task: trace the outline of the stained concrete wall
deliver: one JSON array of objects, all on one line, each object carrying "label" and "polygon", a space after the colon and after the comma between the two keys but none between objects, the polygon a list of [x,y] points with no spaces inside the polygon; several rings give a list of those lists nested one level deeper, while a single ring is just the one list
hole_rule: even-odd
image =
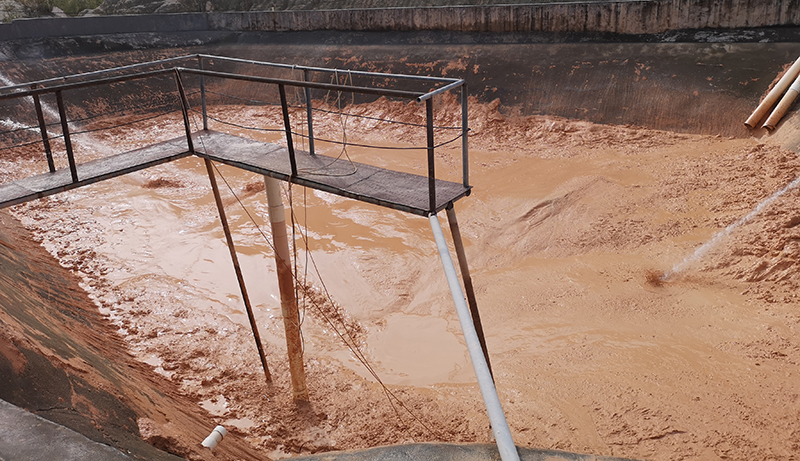
[{"label": "stained concrete wall", "polygon": [[329,30],[372,31],[440,30],[470,32],[521,32],[649,34],[681,29],[770,27],[800,24],[800,0],[637,0],[629,1],[557,3],[518,5],[333,10],[214,13],[189,13],[185,14],[23,19],[0,25],[0,40],[48,37],[143,32],[234,31],[296,31]]}]

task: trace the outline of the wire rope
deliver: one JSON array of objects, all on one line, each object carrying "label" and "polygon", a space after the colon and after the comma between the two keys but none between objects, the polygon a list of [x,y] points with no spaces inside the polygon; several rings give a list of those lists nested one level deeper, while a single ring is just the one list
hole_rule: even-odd
[{"label": "wire rope", "polygon": [[[305,296],[309,296],[312,304],[334,332],[357,359],[367,370],[379,384],[393,410],[403,424],[406,424],[396,406],[395,402],[434,437],[441,440],[443,437],[427,424],[418,416],[393,392],[389,389],[371,365],[359,346],[357,341],[341,314],[338,314],[339,321],[346,335],[341,332],[336,324],[324,310],[314,302],[314,298],[307,293],[310,289],[308,285],[300,282],[297,273],[289,268],[295,282],[295,287],[300,286]],[[276,251],[275,247],[255,220],[250,212],[238,196],[222,173],[212,161],[213,168],[220,176],[227,187],[247,216],[249,220],[256,228],[272,251]],[[301,232],[306,250],[306,254],[322,287],[327,302],[335,311],[337,305],[333,299],[322,277],[313,255],[308,249],[308,243],[307,236]],[[295,221],[295,214],[293,206],[290,200],[290,210],[293,226]],[[191,117],[196,129],[198,125],[195,117]],[[200,141],[205,146],[201,136]],[[301,329],[301,338],[303,337]]]}]

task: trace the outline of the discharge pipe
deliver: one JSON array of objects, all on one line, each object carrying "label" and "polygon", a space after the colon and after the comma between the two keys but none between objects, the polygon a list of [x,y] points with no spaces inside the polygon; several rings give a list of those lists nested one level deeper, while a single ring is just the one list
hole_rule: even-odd
[{"label": "discharge pipe", "polygon": [[800,75],[794,81],[785,94],[763,125],[764,128],[770,131],[774,130],[781,119],[794,101],[800,93]]},{"label": "discharge pipe", "polygon": [[202,446],[213,450],[224,437],[227,433],[226,429],[222,426],[218,424],[208,437],[202,442]]},{"label": "discharge pipe", "polygon": [[519,461],[519,456],[508,426],[491,373],[489,369],[467,304],[437,215],[432,213],[429,218],[430,222],[449,287],[454,301],[458,317],[484,402],[502,461]]},{"label": "discharge pipe", "polygon": [[797,77],[800,72],[800,57],[794,63],[787,71],[750,116],[744,123],[749,128],[755,128],[761,120],[778,100],[784,92]]}]

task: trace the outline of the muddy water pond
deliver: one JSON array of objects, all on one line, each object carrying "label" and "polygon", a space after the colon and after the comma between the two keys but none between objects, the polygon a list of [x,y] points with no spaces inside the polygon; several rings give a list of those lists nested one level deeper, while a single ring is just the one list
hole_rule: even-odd
[{"label": "muddy water pond", "polygon": [[[793,217],[800,214],[796,192],[790,192],[734,232],[699,261],[665,283],[654,283],[649,273],[663,273],[800,174],[798,156],[753,139],[724,139],[601,125],[543,117],[507,120],[497,115],[492,123],[472,122],[472,195],[457,204],[498,387],[515,440],[522,445],[652,459],[791,459],[798,446],[800,348],[797,304],[793,294],[800,283],[795,257]],[[298,273],[320,289],[323,281],[347,322],[362,329],[358,340],[381,380],[400,394],[418,420],[392,410],[374,380],[309,304],[302,307],[304,342],[315,412],[303,415],[286,405],[286,373],[279,302],[271,249],[224,184],[223,196],[260,328],[276,371],[278,391],[260,385],[257,357],[202,163],[189,158],[17,209],[16,213],[64,264],[86,274],[86,286],[127,338],[134,353],[177,382],[219,421],[238,428],[255,447],[288,454],[313,442],[315,449],[351,448],[413,440],[488,441],[488,428],[427,220],[294,186],[291,191],[298,246]],[[262,230],[267,212],[260,177],[222,166],[219,170]],[[414,151],[395,151],[372,158],[383,167],[413,170],[420,161]],[[411,145],[416,134],[388,131],[367,135],[376,143]],[[439,160],[443,175],[458,174],[457,152],[444,150]],[[227,108],[243,121],[256,117],[248,108]],[[367,152],[350,149],[353,160],[366,161]],[[132,133],[117,138],[121,144],[139,142]],[[436,423],[438,433],[424,428],[424,420]]]}]

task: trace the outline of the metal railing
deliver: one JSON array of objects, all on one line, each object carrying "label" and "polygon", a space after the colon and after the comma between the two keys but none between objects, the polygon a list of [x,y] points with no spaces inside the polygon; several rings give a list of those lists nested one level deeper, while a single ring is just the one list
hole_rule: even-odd
[{"label": "metal railing", "polygon": [[[20,84],[0,88],[0,101],[27,98],[32,98],[35,109],[45,155],[50,173],[56,171],[47,125],[42,108],[41,97],[47,94],[55,95],[60,127],[73,184],[79,181],[73,146],[70,135],[70,121],[64,101],[64,94],[79,89],[152,78],[172,74],[179,97],[189,151],[194,153],[189,115],[190,106],[185,86],[185,77],[197,76],[204,130],[208,130],[207,78],[231,80],[276,86],[278,90],[291,171],[291,181],[298,176],[295,148],[286,88],[295,87],[305,94],[306,127],[310,154],[315,155],[313,112],[311,90],[323,90],[374,96],[383,96],[425,103],[426,146],[419,149],[427,151],[427,164],[429,212],[436,211],[435,135],[433,97],[449,91],[460,90],[462,153],[462,181],[464,188],[469,188],[468,119],[468,100],[465,80],[444,78],[290,65],[200,54],[171,58]],[[285,69],[302,72],[302,79],[269,77],[214,69],[219,63],[256,68]],[[405,81],[411,89],[398,89],[364,85],[357,86],[338,83],[338,76],[345,74],[370,79]],[[320,82],[317,74],[337,77],[336,83]]]}]

